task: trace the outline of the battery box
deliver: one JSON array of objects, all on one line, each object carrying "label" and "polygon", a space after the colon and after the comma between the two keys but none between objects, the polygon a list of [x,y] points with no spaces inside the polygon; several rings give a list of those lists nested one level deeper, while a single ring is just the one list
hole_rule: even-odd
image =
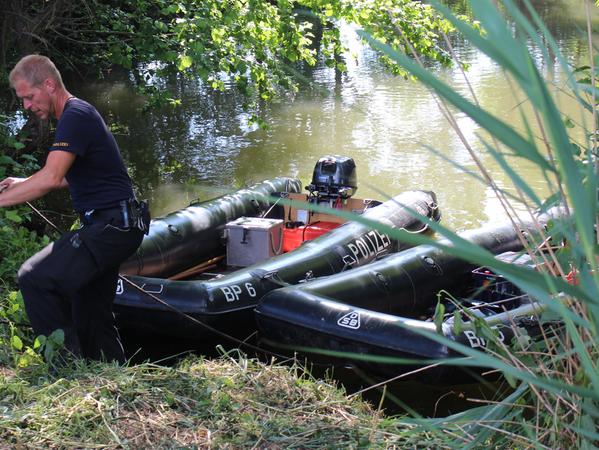
[{"label": "battery box", "polygon": [[226,245],[227,266],[245,267],[259,262],[282,253],[283,243],[283,220],[278,219],[246,217],[242,217],[226,224],[227,247]]}]

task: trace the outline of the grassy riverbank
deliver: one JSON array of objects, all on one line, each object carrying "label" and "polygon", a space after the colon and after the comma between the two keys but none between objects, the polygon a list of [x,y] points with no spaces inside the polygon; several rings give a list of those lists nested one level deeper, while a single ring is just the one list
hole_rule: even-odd
[{"label": "grassy riverbank", "polygon": [[216,360],[188,359],[173,367],[144,364],[124,368],[108,364],[80,362],[49,376],[41,365],[18,371],[6,366],[0,368],[0,443],[10,448],[265,448],[379,448],[436,445],[432,436],[410,433],[410,427],[395,420],[385,419],[381,413],[357,398],[349,399],[342,390],[329,383],[311,378],[298,367],[267,365],[239,357],[224,357]]}]

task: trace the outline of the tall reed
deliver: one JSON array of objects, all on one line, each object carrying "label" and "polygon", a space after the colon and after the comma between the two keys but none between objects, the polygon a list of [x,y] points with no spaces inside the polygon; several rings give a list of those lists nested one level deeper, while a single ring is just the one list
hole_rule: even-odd
[{"label": "tall reed", "polygon": [[[563,322],[563,332],[547,337],[542,345],[523,348],[505,347],[499,352],[484,353],[450,342],[445,343],[471,358],[475,363],[501,371],[514,387],[513,394],[497,403],[490,404],[444,419],[414,421],[428,432],[436,430],[443,435],[448,445],[471,448],[483,445],[547,448],[590,448],[599,442],[597,427],[599,416],[599,372],[596,367],[599,351],[599,279],[597,251],[597,133],[595,69],[589,17],[589,66],[577,69],[569,66],[549,32],[529,2],[474,0],[469,3],[477,26],[459,19],[441,4],[433,3],[437,11],[450,21],[459,33],[498,64],[512,83],[524,93],[527,102],[534,110],[534,124],[523,117],[523,130],[501,120],[479,106],[475,98],[468,98],[439,80],[419,63],[418,55],[406,55],[362,32],[362,36],[370,45],[401,65],[433,91],[450,124],[462,135],[451,110],[455,107],[473,119],[488,134],[481,138],[484,147],[496,160],[512,182],[516,194],[508,195],[497,187],[471,148],[472,143],[462,140],[477,163],[487,185],[494,189],[506,212],[517,226],[523,216],[521,204],[530,213],[559,205],[567,214],[555,220],[550,232],[555,240],[567,243],[556,250],[549,249],[541,254],[533,247],[543,245],[543,240],[528,244],[528,249],[542,270],[534,270],[502,263],[486,252],[460,239],[442,226],[431,224],[441,234],[451,239],[453,246],[444,248],[447,252],[462,256],[477,264],[488,266],[532,295]],[[531,55],[532,47],[546,62],[555,57],[569,81],[567,88],[570,94],[587,113],[588,122],[579,124],[584,130],[584,142],[576,144],[570,134],[569,122],[560,111],[549,85],[537,66],[539,60]],[[539,198],[534,189],[517,173],[518,160],[526,160],[536,165],[545,178],[550,194],[546,199]],[[588,15],[593,5],[584,0]],[[398,238],[412,239],[395,232]],[[394,31],[401,35],[401,27]]]}]

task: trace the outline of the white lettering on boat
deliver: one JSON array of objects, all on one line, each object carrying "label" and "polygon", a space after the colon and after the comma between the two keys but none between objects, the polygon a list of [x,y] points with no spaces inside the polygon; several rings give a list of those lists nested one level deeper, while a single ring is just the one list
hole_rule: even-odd
[{"label": "white lettering on boat", "polygon": [[361,260],[366,261],[370,260],[382,253],[390,246],[391,242],[389,236],[376,230],[372,230],[351,242],[347,246],[356,264],[358,264]]},{"label": "white lettering on boat", "polygon": [[255,297],[256,295],[256,291],[251,283],[245,283],[245,287],[248,293],[251,297]]},{"label": "white lettering on boat", "polygon": [[[243,288],[236,284],[233,285],[220,288],[220,289],[224,296],[226,301],[229,302],[239,301],[240,296],[243,292]],[[247,282],[243,286],[245,290],[250,297],[256,297],[257,293],[252,283]]]},{"label": "white lettering on boat", "polygon": [[[464,330],[464,334],[468,340],[469,345],[473,348],[487,348],[488,342],[485,338],[477,336],[475,332],[471,330]],[[504,342],[505,336],[501,330],[496,327],[492,327],[492,329],[496,330],[498,333],[497,337],[500,342]]]},{"label": "white lettering on boat", "polygon": [[121,295],[124,291],[124,287],[123,282],[121,278],[119,278],[117,282],[116,295]]}]

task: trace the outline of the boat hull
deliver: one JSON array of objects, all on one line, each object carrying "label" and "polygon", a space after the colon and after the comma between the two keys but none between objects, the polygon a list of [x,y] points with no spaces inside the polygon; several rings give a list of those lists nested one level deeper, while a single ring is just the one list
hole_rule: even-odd
[{"label": "boat hull", "polygon": [[[436,327],[432,320],[421,320],[434,314],[440,290],[466,295],[473,285],[472,272],[474,265],[430,245],[421,245],[398,253],[348,273],[333,275],[298,286],[278,289],[265,295],[256,309],[256,317],[261,341],[271,346],[295,352],[302,351],[330,362],[357,366],[379,375],[391,377],[420,368],[430,360],[441,361],[456,355],[445,345],[423,335],[422,330],[434,334]],[[517,251],[523,248],[519,235],[510,223],[462,233],[461,237],[482,247],[494,254]],[[474,348],[486,346],[486,341],[471,330],[455,333],[452,327],[444,326],[443,333],[446,337]],[[497,323],[505,342],[509,342],[514,335],[513,319],[505,319],[504,323]],[[426,372],[428,377],[447,377],[457,369],[439,366]],[[409,364],[401,365],[389,361],[389,358],[411,360]],[[388,361],[370,361],[363,355],[377,355]],[[530,332],[538,330],[534,320],[528,320]],[[531,224],[523,228],[532,233],[534,228]],[[497,316],[483,319],[497,322]],[[518,307],[519,303],[508,306]]]},{"label": "boat hull", "polygon": [[[468,381],[467,377],[480,373],[481,367],[468,367],[466,372],[452,364],[444,364],[451,358],[462,356],[458,351],[428,336],[438,333],[434,322],[408,318],[369,310],[329,300],[301,290],[296,290],[289,297],[266,298],[257,309],[260,343],[266,347],[295,354],[300,353],[308,356],[312,362],[358,368],[370,374],[390,378],[402,375],[406,377],[411,376],[430,383],[444,382],[449,383]],[[499,316],[483,317],[479,319],[488,323],[488,327],[496,332],[498,341],[509,344],[515,336],[537,339],[541,331],[537,318],[544,308],[534,302],[524,301],[520,308]],[[489,337],[467,322],[458,333],[450,324],[442,324],[440,334],[449,340],[473,349],[484,350],[489,346]]]},{"label": "boat hull", "polygon": [[[413,317],[425,312],[436,304],[438,291],[445,290],[458,294],[469,285],[469,276],[475,266],[467,261],[451,255],[432,245],[420,245],[388,256],[371,264],[362,266],[351,271],[315,280],[297,288],[341,302],[376,311]],[[490,226],[462,233],[463,238],[495,254],[521,250],[524,246],[512,225],[507,223],[499,226]],[[286,295],[286,291],[280,290],[272,296]]]},{"label": "boat hull", "polygon": [[[226,328],[232,317],[239,321],[238,333],[252,333],[256,329],[253,310],[265,293],[287,285],[295,285],[316,277],[321,277],[366,265],[383,256],[401,250],[406,246],[393,240],[387,235],[356,222],[348,222],[290,252],[207,281],[172,281],[167,279],[133,276],[120,280],[114,305],[119,326],[141,328],[155,332],[183,337],[203,338],[213,333],[176,312],[184,313],[203,323],[210,323],[216,329]],[[371,220],[383,222],[387,225],[395,228],[424,229],[420,221],[414,217],[411,211],[416,210],[422,215],[435,220],[439,218],[435,194],[423,191],[411,191],[398,195],[393,199],[366,210],[362,216]],[[183,320],[174,319],[175,314]]]}]

